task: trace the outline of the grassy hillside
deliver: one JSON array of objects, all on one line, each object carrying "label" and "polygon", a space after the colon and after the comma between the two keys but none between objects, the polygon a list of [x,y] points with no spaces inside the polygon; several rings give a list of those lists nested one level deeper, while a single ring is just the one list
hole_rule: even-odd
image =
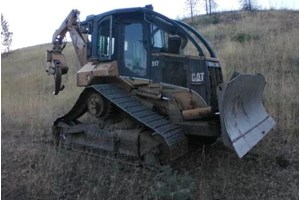
[{"label": "grassy hillside", "polygon": [[[277,11],[241,12],[231,12],[212,15],[214,16],[200,16],[194,25],[211,44],[214,48],[223,66],[223,72],[227,80],[230,78],[233,71],[248,73],[260,73],[265,76],[267,83],[264,95],[264,102],[267,110],[275,119],[277,123],[275,130],[275,134],[282,133],[277,137],[268,136],[266,140],[290,141],[298,138],[299,126],[299,61],[299,11],[293,11],[279,10]],[[263,148],[267,148],[270,144],[268,151],[278,150],[276,152],[282,151],[282,146],[273,146],[272,142],[267,142]]]},{"label": "grassy hillside", "polygon": [[72,46],[67,47],[65,52],[70,68],[68,75],[64,78],[66,89],[58,96],[52,95],[53,79],[45,74],[45,51],[51,46],[43,45],[25,48],[11,52],[8,56],[2,54],[1,97],[2,150],[1,154],[2,198],[7,199],[153,199],[157,198],[172,199],[187,199],[182,197],[189,197],[193,199],[298,199],[298,183],[299,105],[299,13],[295,11],[230,12],[209,16],[200,16],[193,25],[210,42],[221,62],[225,79],[229,79],[233,71],[264,74],[267,81],[264,97],[265,107],[277,122],[276,128],[243,159],[238,159],[236,155],[219,144],[211,147],[204,146],[172,164],[172,168],[166,167],[161,173],[153,172],[102,158],[98,159],[75,153],[55,150],[51,144],[51,123],[59,116],[67,112],[73,105],[82,89],[77,87],[75,74],[78,64]]},{"label": "grassy hillside", "polygon": [[298,97],[299,45],[298,12],[294,11],[269,11],[267,12],[256,12],[250,13],[246,12],[232,13],[228,13],[221,15],[217,14],[209,18],[205,17],[201,18],[196,26],[201,33],[209,40],[216,51],[223,65],[223,71],[227,79],[229,79],[233,70],[248,73],[260,73],[265,75],[267,82],[265,95],[266,105],[268,109],[277,120],[277,128],[298,134]]}]

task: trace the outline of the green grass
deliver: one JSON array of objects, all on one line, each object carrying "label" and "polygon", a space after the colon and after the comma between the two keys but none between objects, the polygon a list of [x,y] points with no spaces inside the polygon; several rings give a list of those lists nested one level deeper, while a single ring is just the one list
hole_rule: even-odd
[{"label": "green grass", "polygon": [[[42,45],[20,49],[12,52],[7,56],[2,54],[1,73],[1,117],[2,131],[1,138],[2,150],[1,154],[2,198],[7,199],[152,199],[159,198],[172,199],[176,193],[183,198],[189,197],[193,199],[298,199],[298,173],[299,93],[299,13],[295,11],[281,11],[241,12],[230,12],[216,15],[211,18],[207,16],[200,16],[194,25],[210,42],[217,54],[222,64],[225,80],[229,79],[233,71],[248,73],[261,73],[266,77],[267,83],[264,95],[264,102],[267,110],[273,116],[277,123],[275,129],[243,159],[238,159],[234,153],[225,149],[222,144],[195,150],[185,157],[172,164],[172,169],[159,173],[153,172],[112,161],[102,158],[98,159],[87,156],[69,152],[55,150],[51,144],[51,122],[68,111],[75,102],[82,89],[76,86],[76,78],[77,60],[72,45],[64,49],[70,68],[68,75],[64,77],[65,90],[58,96],[52,95],[53,89],[53,78],[45,74],[45,52],[51,45]],[[174,182],[182,183],[178,189]],[[166,180],[161,182],[161,177]]]}]

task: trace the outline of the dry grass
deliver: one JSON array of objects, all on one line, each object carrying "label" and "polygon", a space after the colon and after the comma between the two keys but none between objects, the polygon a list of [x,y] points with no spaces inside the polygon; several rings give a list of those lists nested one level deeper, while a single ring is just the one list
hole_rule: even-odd
[{"label": "dry grass", "polygon": [[267,83],[265,93],[265,104],[268,110],[277,122],[277,129],[280,131],[287,131],[298,136],[298,124],[299,108],[298,104],[299,76],[299,29],[298,24],[299,13],[295,11],[273,11],[271,12],[255,12],[251,13],[245,12],[241,12],[239,16],[235,13],[228,13],[218,17],[219,23],[212,25],[206,25],[200,24],[202,33],[211,41],[223,65],[223,71],[226,79],[228,80],[234,70],[239,72],[248,73],[260,73],[265,75]]},{"label": "dry grass", "polygon": [[[52,78],[47,76],[45,72],[44,54],[49,45],[42,45],[18,50],[13,52],[8,56],[2,56],[1,92],[2,96],[2,142],[1,163],[2,173],[2,198],[7,199],[154,199],[159,197],[171,200],[174,190],[181,190],[174,186],[174,180],[181,179],[177,182],[182,190],[183,197],[189,197],[193,199],[298,199],[298,135],[299,101],[298,97],[299,81],[299,13],[294,11],[268,11],[249,13],[245,12],[233,13],[227,13],[210,18],[203,16],[199,19],[197,25],[202,33],[211,43],[221,61],[226,81],[230,78],[232,71],[252,73],[261,73],[265,75],[267,82],[265,93],[265,106],[278,123],[275,130],[271,133],[248,155],[242,160],[237,158],[234,153],[228,151],[220,145],[194,150],[186,157],[175,162],[172,166],[174,171],[170,168],[165,172],[168,176],[104,159],[97,159],[92,157],[54,149],[51,144],[50,126],[54,119],[68,111],[76,100],[82,88],[77,88],[75,75],[77,62],[72,47],[67,47],[66,53],[70,67],[69,75],[65,79],[66,90],[60,95],[52,96]],[[185,181],[194,182],[190,186]],[[181,198],[180,195],[173,198]],[[183,184],[188,185],[186,189]]]}]

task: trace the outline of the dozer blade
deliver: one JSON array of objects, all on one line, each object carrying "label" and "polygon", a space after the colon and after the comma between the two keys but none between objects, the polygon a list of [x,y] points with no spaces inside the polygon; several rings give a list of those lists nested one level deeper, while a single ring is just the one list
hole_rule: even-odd
[{"label": "dozer blade", "polygon": [[218,93],[218,99],[220,114],[220,118],[222,133],[222,140],[225,145],[235,150],[239,157],[242,157],[251,149],[272,129],[275,124],[275,122],[272,117],[267,114],[262,102],[263,96],[263,91],[266,83],[263,75],[258,74],[258,75],[239,74],[226,83],[219,85],[217,95]]}]

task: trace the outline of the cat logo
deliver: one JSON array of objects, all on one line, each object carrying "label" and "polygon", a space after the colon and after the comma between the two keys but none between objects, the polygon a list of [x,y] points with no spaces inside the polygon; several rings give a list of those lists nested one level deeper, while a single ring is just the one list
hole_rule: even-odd
[{"label": "cat logo", "polygon": [[191,78],[192,82],[204,82],[204,74],[206,73],[203,72],[201,73],[193,73],[191,74]]}]

